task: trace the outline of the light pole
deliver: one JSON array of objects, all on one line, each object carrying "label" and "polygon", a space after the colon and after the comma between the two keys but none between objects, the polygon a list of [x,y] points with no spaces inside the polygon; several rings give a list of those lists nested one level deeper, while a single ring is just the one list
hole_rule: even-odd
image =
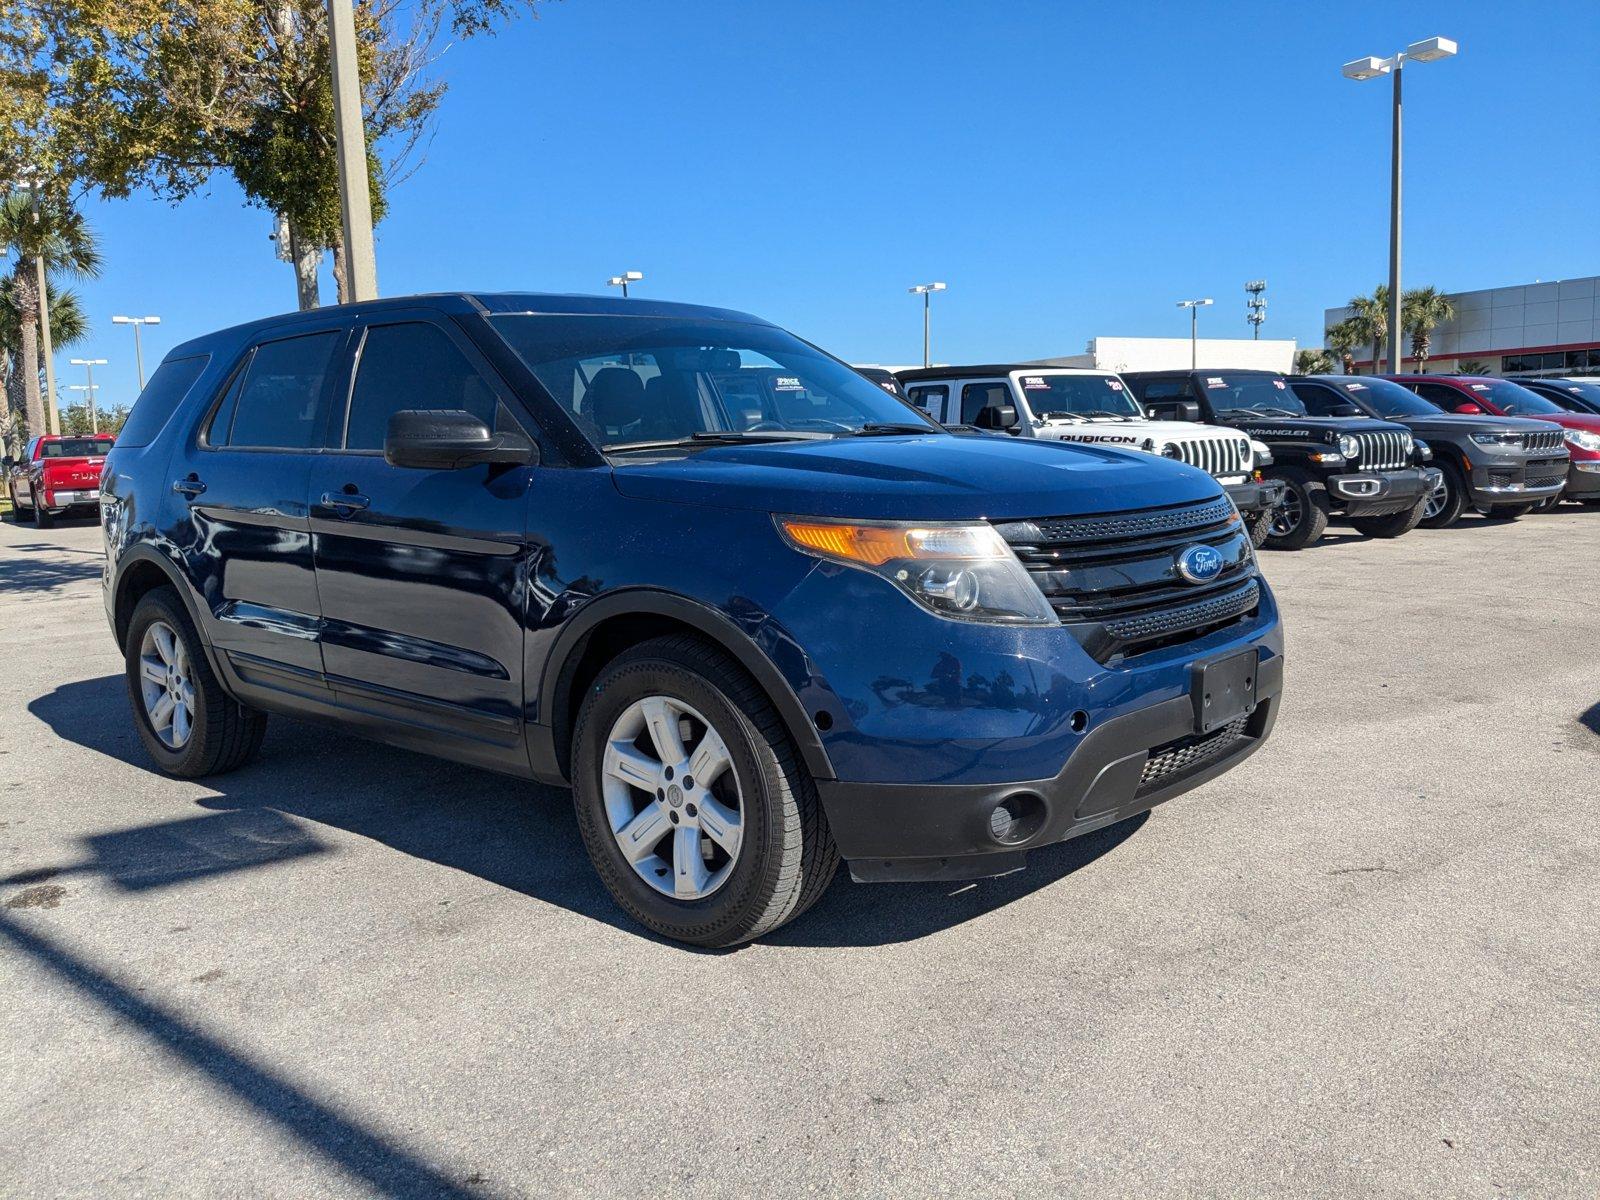
[{"label": "light pole", "polygon": [[1388,353],[1390,372],[1396,374],[1401,372],[1402,304],[1400,273],[1401,245],[1402,150],[1402,68],[1408,62],[1430,62],[1455,55],[1458,51],[1457,43],[1447,38],[1436,37],[1413,43],[1386,60],[1370,56],[1345,63],[1341,69],[1344,76],[1360,82],[1387,74],[1392,76],[1392,130],[1389,275],[1390,311],[1388,326]]},{"label": "light pole", "polygon": [[610,277],[606,282],[607,286],[620,287],[622,296],[625,300],[628,296],[628,286],[630,282],[638,282],[644,277],[641,271],[626,271]]},{"label": "light pole", "polygon": [[82,365],[86,371],[86,385],[71,385],[71,390],[81,390],[86,392],[86,398],[90,415],[92,432],[98,433],[96,410],[94,402],[94,393],[96,386],[93,380],[93,367],[97,365],[107,365],[108,360],[103,358],[95,359],[85,359],[75,358],[70,360],[71,365]]},{"label": "light pole", "polygon": [[944,281],[911,286],[907,291],[912,294],[920,294],[924,299],[923,344],[923,365],[926,369],[931,365],[930,340],[930,301],[932,293],[947,290],[947,285]]},{"label": "light pole", "polygon": [[1208,298],[1177,301],[1177,306],[1181,308],[1188,308],[1191,313],[1191,369],[1195,369],[1197,365],[1197,312],[1199,307],[1213,305],[1213,299]]},{"label": "light pole", "polygon": [[350,301],[362,302],[377,298],[376,272],[368,173],[367,145],[363,119],[356,36],[352,0],[327,0],[330,64],[344,243],[344,274]]},{"label": "light pole", "polygon": [[99,385],[87,384],[68,385],[67,390],[85,393],[86,405],[90,416],[91,428],[92,433],[98,434],[97,410],[94,399],[94,394],[97,390]]},{"label": "light pole", "polygon": [[141,327],[147,324],[158,324],[162,319],[158,316],[133,317],[121,315],[116,315],[111,318],[113,324],[127,324],[133,327],[135,336],[137,371],[139,386],[141,393],[145,385],[145,378],[142,358]]},{"label": "light pole", "polygon": [[1245,289],[1250,298],[1247,302],[1247,321],[1251,324],[1253,340],[1259,340],[1259,328],[1266,318],[1267,303],[1262,296],[1267,286],[1265,280],[1254,280],[1246,283]]}]

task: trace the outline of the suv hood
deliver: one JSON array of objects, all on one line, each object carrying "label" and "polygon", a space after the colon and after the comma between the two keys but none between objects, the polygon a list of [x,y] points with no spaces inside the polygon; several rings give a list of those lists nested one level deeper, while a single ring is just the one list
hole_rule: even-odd
[{"label": "suv hood", "polygon": [[914,520],[1009,519],[1108,512],[1192,502],[1220,494],[1215,480],[1195,468],[1140,452],[1003,436],[933,434],[705,447],[664,457],[644,454],[612,458],[614,482],[621,494],[639,499],[819,516]]},{"label": "suv hood", "polygon": [[1058,440],[1081,444],[1106,445],[1138,445],[1148,438],[1159,442],[1175,440],[1221,440],[1239,438],[1243,430],[1188,422],[1140,420],[1120,421],[1099,419],[1085,422],[1051,421],[1035,432],[1040,440]]},{"label": "suv hood", "polygon": [[1386,419],[1390,422],[1396,421],[1417,432],[1437,431],[1443,433],[1477,431],[1516,432],[1538,432],[1546,422],[1523,418],[1473,415],[1467,414],[1450,414],[1442,413],[1435,415],[1430,414]]},{"label": "suv hood", "polygon": [[1336,441],[1341,434],[1379,431],[1408,432],[1407,427],[1391,421],[1366,417],[1321,417],[1285,418],[1265,416],[1258,418],[1240,418],[1225,425],[1264,441],[1285,440]]}]

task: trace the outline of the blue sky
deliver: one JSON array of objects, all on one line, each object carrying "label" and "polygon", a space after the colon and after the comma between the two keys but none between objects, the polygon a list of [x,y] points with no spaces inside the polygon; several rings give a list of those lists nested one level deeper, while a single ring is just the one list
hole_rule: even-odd
[{"label": "blue sky", "polygon": [[[948,362],[1078,353],[1093,335],[1185,335],[1177,298],[1213,295],[1202,333],[1246,337],[1243,283],[1269,281],[1267,336],[1319,339],[1324,310],[1386,276],[1389,84],[1344,81],[1338,64],[1437,34],[1458,39],[1461,56],[1407,72],[1406,283],[1456,290],[1600,273],[1600,95],[1593,83],[1600,8],[1593,0],[1297,3],[957,3],[940,0],[562,0],[498,36],[451,46],[437,67],[450,86],[425,164],[392,195],[390,216],[378,230],[379,282],[383,294],[462,288],[597,292],[620,269],[645,271],[639,294],[746,309],[779,322],[852,361],[909,362],[920,358],[920,310],[907,285],[942,278],[951,289],[934,300],[935,357]],[[269,220],[220,175],[206,194],[174,207],[146,198],[87,206],[106,253],[104,276],[80,287],[96,332],[69,356],[103,357],[101,403],[128,401],[135,392],[132,332],[110,324],[112,313],[159,313],[165,323],[147,331],[147,364],[189,335],[294,307],[292,271],[273,258]],[[61,353],[59,381],[82,381]]]}]

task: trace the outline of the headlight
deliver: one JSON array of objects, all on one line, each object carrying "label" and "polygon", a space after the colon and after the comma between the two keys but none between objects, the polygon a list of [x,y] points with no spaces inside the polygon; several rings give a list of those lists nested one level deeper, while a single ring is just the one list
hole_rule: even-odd
[{"label": "headlight", "polygon": [[1522,437],[1521,433],[1497,432],[1472,432],[1468,434],[1472,441],[1479,445],[1489,447],[1513,447],[1520,448],[1522,444]]},{"label": "headlight", "polygon": [[1568,444],[1590,452],[1600,452],[1600,433],[1575,429],[1565,429],[1564,438]]},{"label": "headlight", "polygon": [[1338,437],[1338,450],[1346,459],[1354,459],[1359,457],[1360,447],[1358,439],[1353,434],[1345,434]]},{"label": "headlight", "polygon": [[917,603],[938,615],[953,619],[997,623],[1042,625],[1058,623],[1054,611],[1009,546],[992,527],[984,523],[921,524],[893,522],[848,522],[776,515],[775,524],[786,541],[800,552],[874,573],[894,585]]}]

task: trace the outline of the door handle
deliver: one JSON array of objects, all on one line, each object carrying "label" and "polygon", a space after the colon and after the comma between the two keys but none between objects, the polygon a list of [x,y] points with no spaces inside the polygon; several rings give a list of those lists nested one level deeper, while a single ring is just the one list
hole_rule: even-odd
[{"label": "door handle", "polygon": [[320,504],[325,508],[332,509],[341,517],[348,518],[369,507],[370,499],[366,496],[355,493],[338,493],[324,492],[320,499]]},{"label": "door handle", "polygon": [[174,482],[171,489],[176,493],[192,499],[206,491],[206,485],[196,475],[192,474],[185,478]]}]

